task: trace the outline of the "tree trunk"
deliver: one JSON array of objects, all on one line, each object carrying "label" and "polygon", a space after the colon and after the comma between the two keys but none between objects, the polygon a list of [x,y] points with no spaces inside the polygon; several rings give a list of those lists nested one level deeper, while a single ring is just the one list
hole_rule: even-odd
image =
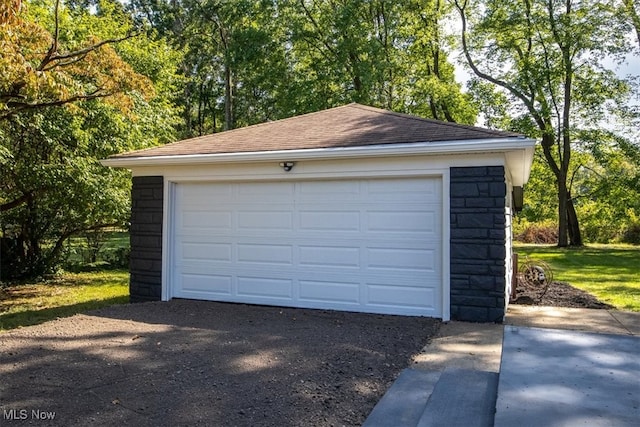
[{"label": "tree trunk", "polygon": [[566,177],[561,173],[556,175],[558,194],[558,247],[568,247],[568,203],[567,205],[568,197],[568,193],[566,185]]},{"label": "tree trunk", "polygon": [[228,130],[233,129],[233,95],[232,74],[230,66],[227,64],[225,64],[224,72],[225,74],[225,98],[224,102],[225,106],[225,117],[224,130]]},{"label": "tree trunk", "polygon": [[192,126],[192,110],[191,112],[192,107],[191,90],[190,84],[186,84],[184,90],[184,103],[185,107],[183,111],[183,114],[185,126],[185,137],[193,137]]},{"label": "tree trunk", "polygon": [[569,242],[570,246],[583,246],[583,242],[582,240],[578,217],[575,208],[572,197],[570,193],[568,193],[567,206],[568,231],[569,237]]},{"label": "tree trunk", "polygon": [[631,20],[631,22],[635,30],[637,39],[639,45],[640,47],[640,17],[636,9],[634,0],[624,0],[623,2],[626,8]]}]

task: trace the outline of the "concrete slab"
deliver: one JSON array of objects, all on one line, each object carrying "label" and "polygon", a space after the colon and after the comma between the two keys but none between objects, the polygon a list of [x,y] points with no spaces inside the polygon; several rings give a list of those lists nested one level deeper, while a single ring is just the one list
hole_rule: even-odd
[{"label": "concrete slab", "polygon": [[511,326],[505,326],[502,360],[496,408],[495,427],[539,427],[575,426],[579,425],[598,426],[638,426],[640,418],[640,337]]},{"label": "concrete slab", "polygon": [[498,382],[498,374],[494,372],[484,372],[455,368],[446,368],[438,381],[419,421],[416,427],[493,427]]},{"label": "concrete slab", "polygon": [[640,313],[635,313],[605,310],[540,306],[510,305],[505,320],[505,324],[543,328],[563,329],[611,334],[634,335],[639,335],[640,325]]},{"label": "concrete slab", "polygon": [[393,384],[374,408],[364,423],[362,427],[382,427],[415,426],[422,414],[435,385],[441,376],[441,372],[429,372],[411,369],[404,369]]},{"label": "concrete slab", "polygon": [[612,310],[608,312],[624,329],[628,331],[629,334],[636,336],[640,336],[640,312],[634,312],[616,311]]},{"label": "concrete slab", "polygon": [[475,323],[451,321],[441,326],[438,337],[432,340],[419,354],[414,357],[412,367],[416,369],[431,370],[437,370],[441,371],[448,367],[453,367],[472,370],[490,372],[499,372],[502,347],[503,325],[482,323]]}]

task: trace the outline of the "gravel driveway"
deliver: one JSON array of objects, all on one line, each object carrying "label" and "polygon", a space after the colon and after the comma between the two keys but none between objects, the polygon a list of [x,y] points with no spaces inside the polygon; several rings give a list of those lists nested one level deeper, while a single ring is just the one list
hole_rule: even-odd
[{"label": "gravel driveway", "polygon": [[441,321],[427,318],[377,315],[179,300],[163,302],[118,306],[0,334],[0,425],[124,425],[295,426],[327,426],[360,425],[399,373],[438,330]]}]

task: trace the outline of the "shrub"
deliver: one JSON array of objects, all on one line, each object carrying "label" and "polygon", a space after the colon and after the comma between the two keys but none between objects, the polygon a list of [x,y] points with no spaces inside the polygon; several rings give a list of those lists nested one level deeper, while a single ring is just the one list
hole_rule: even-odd
[{"label": "shrub", "polygon": [[633,222],[627,226],[622,235],[621,239],[622,243],[640,244],[640,222]]},{"label": "shrub", "polygon": [[558,226],[554,223],[531,223],[523,224],[523,226],[518,227],[514,227],[514,236],[515,240],[525,243],[548,244],[556,244],[558,241]]}]

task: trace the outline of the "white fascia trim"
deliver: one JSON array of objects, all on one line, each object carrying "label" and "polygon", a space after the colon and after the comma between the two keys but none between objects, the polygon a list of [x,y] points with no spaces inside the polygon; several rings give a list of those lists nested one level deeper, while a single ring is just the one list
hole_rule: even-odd
[{"label": "white fascia trim", "polygon": [[431,142],[396,144],[386,144],[352,147],[324,148],[230,153],[157,156],[103,159],[101,163],[106,166],[128,168],[146,166],[204,164],[239,162],[302,160],[314,160],[361,157],[393,156],[451,154],[467,154],[475,152],[509,152],[530,149],[535,146],[535,140],[529,139],[512,137],[514,138],[500,138]]}]

